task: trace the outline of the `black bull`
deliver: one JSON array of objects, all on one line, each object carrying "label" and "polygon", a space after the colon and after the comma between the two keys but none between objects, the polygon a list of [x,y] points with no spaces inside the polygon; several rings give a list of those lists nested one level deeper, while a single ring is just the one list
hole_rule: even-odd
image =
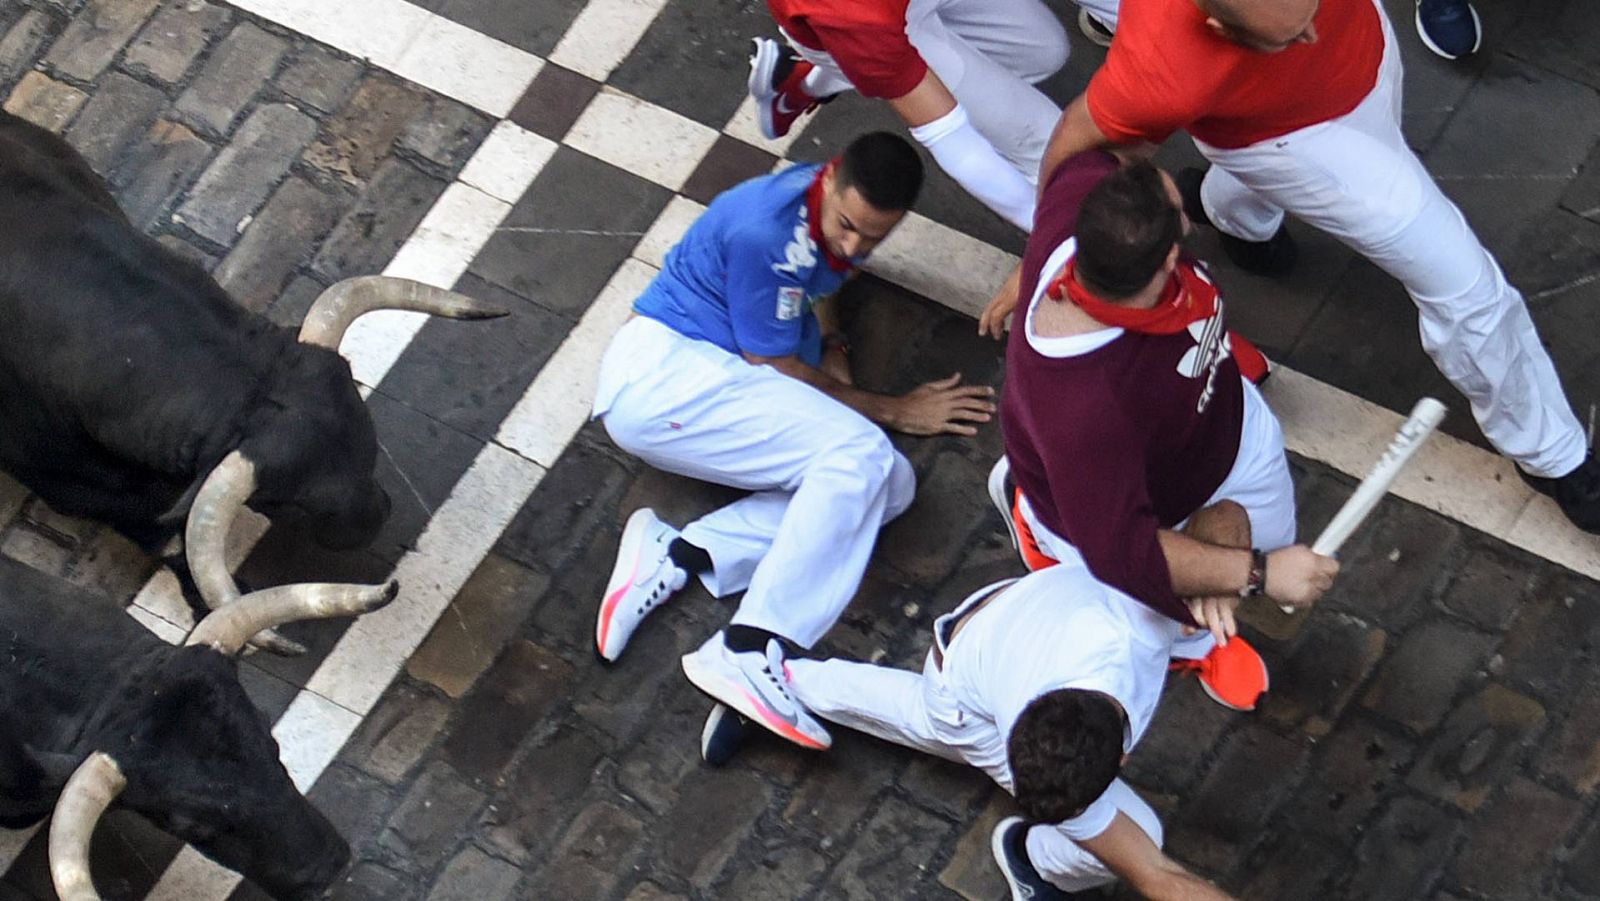
[{"label": "black bull", "polygon": [[[126,782],[118,802],[256,882],[277,898],[315,898],[344,869],[350,852],[330,823],[297,791],[280,761],[269,727],[238,684],[236,663],[229,655],[263,619],[235,628],[236,637],[197,646],[175,647],[162,642],[108,600],[0,556],[0,825],[16,829],[38,821],[52,810],[68,776],[95,751],[114,760]],[[367,608],[393,596],[393,586],[362,601]],[[59,863],[52,831],[52,866]],[[83,828],[84,843],[94,821]],[[252,597],[236,603],[248,608]]]},{"label": "black bull", "polygon": [[337,347],[345,325],[362,311],[389,305],[467,319],[504,314],[457,295],[396,279],[355,279],[332,288],[317,302],[300,336],[236,305],[206,272],[133,228],[90,166],[61,137],[0,112],[0,469],[9,472],[58,512],[105,521],[154,553],[176,536],[208,473],[232,453],[254,465],[249,505],[269,517],[300,519],[325,546],[350,547],[370,543],[388,515],[388,499],[374,477],[378,447],[373,425]]}]

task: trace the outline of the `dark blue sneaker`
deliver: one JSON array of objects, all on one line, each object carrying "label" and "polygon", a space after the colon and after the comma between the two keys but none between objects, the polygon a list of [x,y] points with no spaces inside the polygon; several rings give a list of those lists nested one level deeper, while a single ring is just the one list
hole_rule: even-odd
[{"label": "dark blue sneaker", "polygon": [[1012,901],[1066,901],[1069,895],[1045,880],[1030,862],[1024,842],[1031,824],[1021,817],[1011,816],[998,823],[991,836],[991,851],[1010,888]]},{"label": "dark blue sneaker", "polygon": [[724,704],[716,703],[708,715],[702,731],[701,740],[702,759],[709,765],[719,767],[730,761],[757,726]]},{"label": "dark blue sneaker", "polygon": [[1468,0],[1417,0],[1415,23],[1419,38],[1429,50],[1446,59],[1454,60],[1475,53],[1481,45],[1482,27],[1478,13]]}]

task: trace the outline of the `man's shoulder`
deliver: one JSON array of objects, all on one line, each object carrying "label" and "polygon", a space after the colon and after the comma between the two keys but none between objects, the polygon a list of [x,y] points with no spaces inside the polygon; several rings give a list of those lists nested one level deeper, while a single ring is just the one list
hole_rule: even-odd
[{"label": "man's shoulder", "polygon": [[807,190],[820,166],[803,164],[790,167],[778,172],[749,179],[719,194],[708,207],[706,216],[715,219],[727,233],[745,239],[785,235],[793,228],[796,213],[803,204]]}]

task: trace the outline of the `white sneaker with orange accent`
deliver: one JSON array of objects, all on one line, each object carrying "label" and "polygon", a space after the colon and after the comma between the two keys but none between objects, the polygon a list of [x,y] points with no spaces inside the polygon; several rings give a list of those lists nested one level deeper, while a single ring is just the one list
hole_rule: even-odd
[{"label": "white sneaker with orange accent", "polygon": [[781,644],[775,639],[769,640],[764,652],[734,652],[727,648],[723,632],[712,635],[699,649],[681,658],[685,674],[698,689],[755,723],[802,747],[823,750],[831,747],[831,736],[823,725],[809,713],[792,693]]},{"label": "white sneaker with orange accent", "polygon": [[641,508],[631,515],[624,528],[617,558],[598,613],[596,627],[596,646],[599,656],[608,663],[618,658],[637,627],[646,615],[664,603],[687,583],[687,573],[673,563],[668,553],[669,546],[680,533],[659,519],[650,508]]}]

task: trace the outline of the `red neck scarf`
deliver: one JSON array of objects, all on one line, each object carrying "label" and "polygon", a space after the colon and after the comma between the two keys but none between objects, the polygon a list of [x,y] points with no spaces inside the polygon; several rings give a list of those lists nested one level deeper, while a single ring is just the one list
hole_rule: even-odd
[{"label": "red neck scarf", "polygon": [[806,191],[806,200],[807,218],[810,236],[831,270],[838,272],[848,272],[854,265],[853,261],[836,257],[829,248],[821,229],[821,206],[824,190],[823,177],[833,171],[839,162],[837,156],[819,171]]},{"label": "red neck scarf", "polygon": [[1148,334],[1174,334],[1184,330],[1192,323],[1216,316],[1218,304],[1218,290],[1189,264],[1180,262],[1164,288],[1161,297],[1155,306],[1147,309],[1131,308],[1099,299],[1075,279],[1076,263],[1074,258],[1068,262],[1062,273],[1046,287],[1047,296],[1055,300],[1069,300],[1094,319],[1107,325]]}]

